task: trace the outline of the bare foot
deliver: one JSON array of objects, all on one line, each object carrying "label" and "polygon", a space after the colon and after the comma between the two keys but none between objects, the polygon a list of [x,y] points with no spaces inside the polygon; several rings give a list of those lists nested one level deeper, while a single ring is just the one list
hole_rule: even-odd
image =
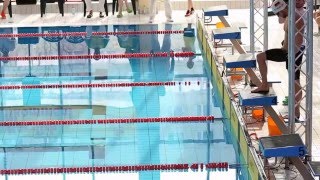
[{"label": "bare foot", "polygon": [[257,88],[251,91],[251,93],[260,93],[265,94],[269,92],[269,87],[264,85],[262,85]]}]

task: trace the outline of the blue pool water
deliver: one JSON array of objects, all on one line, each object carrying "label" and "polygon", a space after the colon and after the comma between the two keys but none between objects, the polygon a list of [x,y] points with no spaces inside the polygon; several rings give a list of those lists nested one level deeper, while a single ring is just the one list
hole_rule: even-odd
[{"label": "blue pool water", "polygon": [[[173,81],[182,83],[175,86],[149,86],[133,87],[37,89],[0,90],[1,102],[0,121],[24,121],[100,119],[193,116],[207,116],[212,115],[217,119],[213,122],[185,123],[149,123],[35,126],[22,126],[0,127],[0,169],[20,169],[58,167],[126,166],[131,165],[166,164],[186,164],[218,162],[227,162],[231,164],[237,164],[238,168],[232,168],[222,171],[153,171],[105,173],[72,174],[18,175],[0,175],[0,179],[76,179],[138,179],[143,180],[178,179],[249,179],[246,165],[242,165],[241,157],[238,147],[230,133],[230,129],[224,119],[220,107],[221,98],[217,96],[215,88],[211,83],[210,74],[206,61],[201,55],[191,57],[165,57],[118,59],[80,59],[47,61],[43,60],[1,62],[0,75],[0,86],[9,85],[72,84],[135,82],[158,82]],[[103,54],[153,52],[173,52],[191,51],[201,54],[197,39],[179,34],[112,35],[108,36],[91,36],[91,32],[147,31],[168,30],[182,30],[186,25],[110,25],[106,26],[56,27],[2,28],[0,33],[27,33],[86,32],[88,36],[0,38],[1,56],[20,56],[74,55]]]}]

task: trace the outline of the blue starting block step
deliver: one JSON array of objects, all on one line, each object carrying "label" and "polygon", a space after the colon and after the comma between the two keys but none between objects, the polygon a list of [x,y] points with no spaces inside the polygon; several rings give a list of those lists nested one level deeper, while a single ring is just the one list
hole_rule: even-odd
[{"label": "blue starting block step", "polygon": [[239,29],[240,28],[234,27],[225,27],[227,28],[213,29],[212,31],[214,40],[215,39],[241,39],[241,33]]},{"label": "blue starting block step", "polygon": [[206,8],[203,8],[204,16],[228,16],[228,9],[226,5],[223,5],[219,6],[214,6]]},{"label": "blue starting block step", "polygon": [[267,93],[251,93],[251,87],[247,86],[244,90],[240,91],[239,96],[239,102],[241,106],[266,106],[277,105],[277,97],[272,87],[269,87],[269,92]]},{"label": "blue starting block step", "polygon": [[289,134],[287,135],[276,136],[268,137],[264,137],[260,138],[259,142],[259,146],[261,153],[262,151],[263,156],[268,158],[271,157],[301,157],[305,155],[306,153],[306,148],[299,134]]},{"label": "blue starting block step", "polygon": [[320,177],[320,161],[315,162],[317,161],[312,161],[310,163],[309,161],[309,165],[312,173],[315,177]]},{"label": "blue starting block step", "polygon": [[228,55],[224,56],[223,60],[224,62],[224,66],[227,68],[256,68],[256,58],[254,54],[238,54],[234,55]]}]

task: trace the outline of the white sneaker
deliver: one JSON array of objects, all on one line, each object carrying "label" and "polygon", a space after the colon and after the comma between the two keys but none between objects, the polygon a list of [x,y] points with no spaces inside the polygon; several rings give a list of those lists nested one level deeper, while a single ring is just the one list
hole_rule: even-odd
[{"label": "white sneaker", "polygon": [[152,18],[150,18],[149,21],[149,23],[153,23],[154,19]]},{"label": "white sneaker", "polygon": [[167,19],[167,23],[171,23],[174,22],[173,19]]}]

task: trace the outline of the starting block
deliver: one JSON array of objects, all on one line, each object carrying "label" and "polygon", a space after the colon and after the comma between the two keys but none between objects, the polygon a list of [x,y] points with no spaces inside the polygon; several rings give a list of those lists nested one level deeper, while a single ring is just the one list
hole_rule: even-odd
[{"label": "starting block", "polygon": [[[244,50],[248,53],[252,52],[250,50],[250,46],[246,45],[247,46],[243,46]],[[262,52],[262,48],[258,46],[255,46],[254,48],[255,52]]]},{"label": "starting block", "polygon": [[234,55],[228,55],[224,56],[223,60],[225,68],[256,68],[256,59],[254,54],[238,54]]},{"label": "starting block", "polygon": [[264,137],[260,138],[259,143],[259,148],[263,155],[263,156],[268,158],[273,157],[301,157],[306,155],[306,148],[302,141],[300,136],[298,135],[300,134],[290,134],[286,135],[268,137]]},{"label": "starting block", "polygon": [[226,5],[222,5],[220,6],[214,6],[206,8],[203,8],[204,17],[205,16],[228,16],[228,9]]},{"label": "starting block", "polygon": [[264,94],[260,93],[251,93],[251,89],[250,87],[246,87],[244,90],[240,91],[239,96],[239,102],[241,106],[266,106],[277,105],[277,97],[272,87],[269,87],[269,92]]},{"label": "starting block", "polygon": [[225,27],[227,28],[214,29],[212,30],[213,38],[214,39],[241,39],[241,33],[239,29],[240,28],[234,27]]}]

